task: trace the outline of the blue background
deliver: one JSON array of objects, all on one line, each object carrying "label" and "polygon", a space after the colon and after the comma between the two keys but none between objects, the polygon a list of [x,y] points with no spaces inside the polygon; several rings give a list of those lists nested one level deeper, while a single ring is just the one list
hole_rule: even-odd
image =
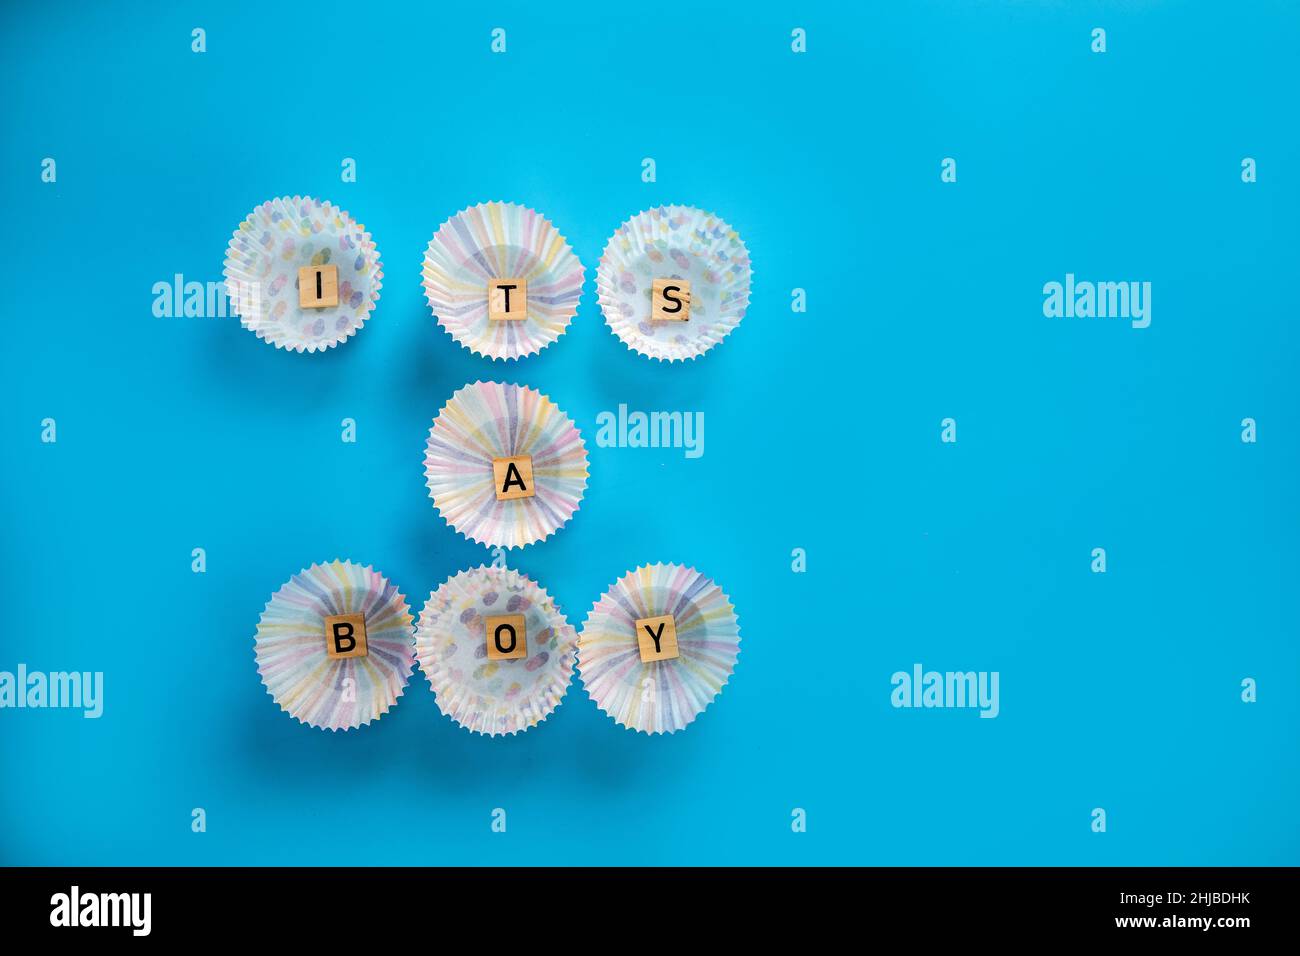
[{"label": "blue background", "polygon": [[[601,4],[448,5],[7,4],[0,16],[4,240],[0,670],[103,670],[106,712],[0,710],[0,862],[25,864],[452,863],[1297,864],[1297,407],[1297,8],[1291,3],[914,3],[844,8],[770,4],[729,14],[694,3],[633,10]],[[551,394],[587,437],[592,478],[576,519],[552,539],[508,556],[556,597],[575,626],[617,576],[645,561],[688,562],[716,578],[736,603],[744,636],[737,672],[716,703],[682,734],[650,739],[615,726],[575,683],[552,719],[513,739],[474,737],[441,716],[418,672],[396,710],[360,732],[325,734],[281,714],[257,679],[251,640],[264,601],[299,568],[338,556],[376,565],[419,607],[441,580],[491,555],[453,533],[431,507],[421,468],[429,422],[455,389],[478,378],[522,382]],[[219,279],[228,235],[258,202],[295,193],[335,200],[373,231],[386,272],[380,304],[356,339],[318,356],[277,352],[229,319],[154,317],[154,282]],[[506,366],[463,351],[432,320],[418,269],[431,232],[454,211],[488,198],[526,202],[553,218],[588,269],[585,296],[570,332],[540,355]],[[752,305],[739,330],[699,362],[666,367],[629,352],[602,323],[593,274],[607,236],[632,213],[670,201],[718,212],[746,239],[755,265]],[[1001,672],[1001,715],[891,709],[889,676],[913,665]],[[1153,324],[1043,317],[1042,285],[1069,272],[1083,279],[1152,281]],[[595,416],[618,407],[705,412],[705,453],[595,447]],[[959,182],[940,183],[940,160],[957,158]],[[1108,30],[1108,53],[1089,52],[1093,26]],[[40,443],[42,418],[58,420],[58,444]],[[1242,157],[1258,160],[1259,183],[1241,183]],[[942,418],[958,420],[957,444],[939,442]],[[808,30],[808,53],[791,53],[791,28]],[[1092,548],[1107,549],[1108,573],[1090,573]],[[1242,678],[1258,680],[1259,703],[1240,701]],[[1240,441],[1242,418],[1258,420],[1258,444]],[[1090,831],[1092,808],[1108,810],[1108,833]],[[191,833],[191,808],[206,808],[208,832]],[[40,181],[42,158],[58,160],[57,184]],[[508,30],[508,53],[489,52],[496,26]],[[508,832],[491,833],[492,808],[508,810]],[[340,442],[342,418],[357,420],[357,444]],[[207,30],[207,53],[191,53],[191,28]],[[791,549],[807,549],[807,573],[791,573]],[[207,549],[207,573],[190,572],[193,547]],[[358,181],[340,182],[342,158],[357,159]],[[657,160],[658,182],[641,182],[642,157]],[[791,312],[793,288],[807,289],[808,312]],[[808,811],[807,833],[791,832],[794,807]]]}]

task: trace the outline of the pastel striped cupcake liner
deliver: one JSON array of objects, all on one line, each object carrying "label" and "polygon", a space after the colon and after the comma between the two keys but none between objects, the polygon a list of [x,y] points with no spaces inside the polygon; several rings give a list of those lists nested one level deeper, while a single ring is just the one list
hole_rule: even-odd
[{"label": "pastel striped cupcake liner", "polygon": [[[382,575],[369,567],[338,559],[327,564],[315,564],[295,575],[272,596],[260,618],[255,639],[255,658],[263,683],[275,702],[293,718],[317,728],[349,731],[385,715],[402,694],[413,668],[412,618],[402,593]],[[339,658],[327,656],[327,617],[359,616],[364,625],[365,655]],[[345,631],[353,642],[359,640],[360,630],[354,627]]]},{"label": "pastel striped cupcake liner", "polygon": [[[674,564],[654,564],[637,568],[616,581],[596,603],[585,622],[579,637],[579,673],[586,690],[598,707],[623,727],[650,734],[675,733],[693,722],[719,694],[733,672],[739,653],[739,622],[731,602],[714,581],[694,569]],[[647,618],[655,622],[647,633],[663,633],[665,617],[676,641],[675,655],[667,659],[645,661],[644,651],[656,650],[637,635]]]},{"label": "pastel striped cupcake liner", "polygon": [[[459,345],[491,359],[515,359],[537,353],[563,335],[577,310],[584,279],[584,268],[560,232],[545,217],[530,208],[513,203],[491,202],[464,209],[441,225],[428,245],[422,268],[424,294],[437,321]],[[489,319],[487,287],[492,279],[518,279],[526,283],[526,317],[516,320]]]},{"label": "pastel striped cupcake liner", "polygon": [[[567,522],[578,509],[588,478],[588,459],[582,436],[574,424],[549,398],[528,386],[478,381],[457,391],[435,419],[426,444],[425,478],[435,507],[454,530],[486,546],[521,547],[547,538]],[[504,500],[498,499],[494,461],[524,456],[530,459],[533,482],[532,496]]]}]

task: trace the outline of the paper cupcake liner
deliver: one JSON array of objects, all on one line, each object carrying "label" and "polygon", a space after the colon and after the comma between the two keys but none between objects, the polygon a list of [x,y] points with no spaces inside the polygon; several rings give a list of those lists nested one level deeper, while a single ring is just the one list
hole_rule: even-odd
[{"label": "paper cupcake liner", "polygon": [[[420,616],[415,641],[417,659],[432,688],[441,713],[472,732],[493,736],[526,731],[546,718],[558,706],[566,692],[573,673],[577,636],[552,599],[538,584],[514,570],[484,566],[457,574],[432,593]],[[518,614],[524,617],[527,658],[492,660],[487,657],[487,618]]]},{"label": "paper cupcake liner", "polygon": [[[574,423],[546,396],[526,386],[478,381],[457,391],[435,419],[426,445],[425,474],[435,508],[456,531],[487,546],[520,547],[546,538],[567,522],[577,510],[586,486],[588,458],[582,438]],[[535,495],[530,497],[497,501],[493,459],[531,455]]]},{"label": "paper cupcake liner", "polygon": [[[672,205],[650,209],[635,216],[622,225],[608,241],[597,269],[598,299],[607,324],[629,348],[654,359],[672,361],[696,358],[722,341],[743,318],[749,301],[751,272],[749,254],[738,233],[717,216],[692,207]],[[681,322],[650,321],[652,281],[657,278],[690,279],[691,288],[689,320]]]},{"label": "paper cupcake liner", "polygon": [[[441,225],[428,246],[423,263],[423,284],[427,301],[440,325],[462,346],[492,359],[514,359],[541,351],[565,332],[578,307],[585,270],[564,238],[544,216],[525,206],[491,201],[461,211]],[[527,281],[527,319],[489,321],[486,283],[495,278],[521,278]]]},{"label": "paper cupcake liner", "polygon": [[[670,563],[639,567],[618,580],[591,609],[579,637],[578,666],[582,682],[597,706],[626,728],[653,734],[677,732],[693,721],[715,699],[734,671],[740,640],[738,619],[728,598],[713,581],[693,569]],[[675,659],[642,662],[634,626],[637,619],[673,615],[679,654]]]},{"label": "paper cupcake liner", "polygon": [[[402,694],[413,666],[412,619],[405,599],[395,586],[373,569],[337,559],[329,564],[316,564],[293,576],[271,599],[260,618],[256,635],[255,656],[263,683],[279,707],[304,724],[331,730],[347,730],[369,723],[386,713]],[[327,657],[324,617],[345,614],[364,614],[368,652],[366,656],[336,659]]]},{"label": "paper cupcake liner", "polygon": [[[376,246],[365,228],[336,206],[310,197],[275,198],[258,206],[239,226],[229,243],[224,270],[227,295],[243,326],[274,346],[299,352],[314,352],[330,348],[352,336],[365,322],[378,299],[383,275]],[[338,266],[339,305],[330,308],[304,309],[299,306],[298,268],[332,263]]]}]

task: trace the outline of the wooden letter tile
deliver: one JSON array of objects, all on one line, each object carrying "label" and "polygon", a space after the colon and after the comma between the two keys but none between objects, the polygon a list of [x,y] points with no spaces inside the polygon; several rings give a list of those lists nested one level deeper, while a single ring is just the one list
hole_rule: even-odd
[{"label": "wooden letter tile", "polygon": [[689,317],[691,296],[690,289],[690,281],[686,279],[655,278],[652,282],[650,321],[687,321]]},{"label": "wooden letter tile", "polygon": [[368,649],[364,614],[356,613],[324,617],[324,629],[327,657],[333,659],[364,657],[368,655]]},{"label": "wooden letter tile", "polygon": [[679,658],[679,652],[673,615],[663,615],[644,619],[636,619],[635,624],[641,661],[646,662]]},{"label": "wooden letter tile", "polygon": [[301,267],[298,271],[299,297],[301,308],[326,308],[338,306],[338,266],[331,264]]},{"label": "wooden letter tile", "polygon": [[527,649],[525,627],[525,619],[523,615],[506,615],[504,616],[486,617],[486,634],[487,656],[490,660],[522,659],[527,657]]},{"label": "wooden letter tile", "polygon": [[498,278],[489,281],[487,288],[489,321],[517,321],[526,319],[528,314],[527,303],[527,281],[522,278]]},{"label": "wooden letter tile", "polygon": [[509,500],[535,496],[531,455],[493,458],[494,486],[496,500]]}]

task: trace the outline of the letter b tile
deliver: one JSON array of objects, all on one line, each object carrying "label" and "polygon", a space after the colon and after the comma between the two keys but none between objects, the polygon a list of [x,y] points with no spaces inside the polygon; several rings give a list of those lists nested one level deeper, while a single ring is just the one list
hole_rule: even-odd
[{"label": "letter b tile", "polygon": [[324,629],[327,657],[333,659],[365,657],[368,653],[364,613],[343,614],[324,617]]}]

